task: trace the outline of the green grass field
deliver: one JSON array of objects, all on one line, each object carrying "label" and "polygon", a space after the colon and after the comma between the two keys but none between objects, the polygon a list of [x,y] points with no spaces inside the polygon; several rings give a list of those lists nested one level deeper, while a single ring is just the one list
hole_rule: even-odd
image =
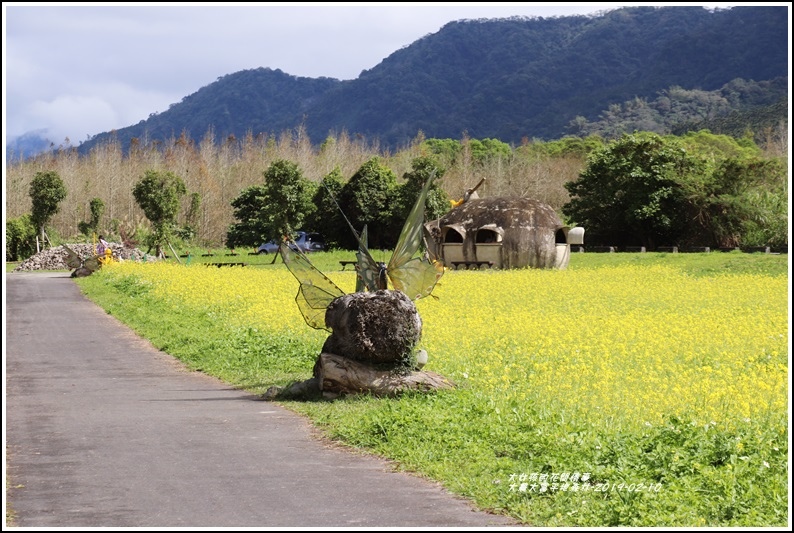
[{"label": "green grass field", "polygon": [[[310,417],[329,438],[389,458],[400,468],[440,481],[453,492],[472,499],[480,508],[512,516],[527,524],[543,526],[784,526],[788,519],[788,321],[788,256],[713,252],[709,254],[573,254],[568,270],[447,271],[432,297],[416,302],[424,323],[421,346],[431,354],[427,368],[456,382],[455,390],[385,399],[357,395],[333,401],[314,400],[282,402],[289,408]],[[307,328],[293,300],[299,284],[279,261],[271,265],[272,256],[245,256],[246,267],[209,268],[200,263],[222,259],[191,257],[191,264],[119,263],[76,281],[87,296],[160,348],[194,368],[255,393],[307,379],[327,333]],[[354,259],[352,251],[312,254],[312,261],[346,292],[353,291],[355,276],[350,267],[343,271],[338,261]],[[375,252],[376,259],[387,259],[386,252]]]}]

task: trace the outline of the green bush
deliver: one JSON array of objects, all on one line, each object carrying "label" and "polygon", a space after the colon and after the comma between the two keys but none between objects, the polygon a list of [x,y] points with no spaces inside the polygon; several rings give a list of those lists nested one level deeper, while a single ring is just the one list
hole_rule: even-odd
[{"label": "green bush", "polygon": [[7,220],[6,225],[6,261],[16,261],[24,259],[34,254],[36,250],[36,246],[35,239],[37,231],[31,220],[31,216],[27,214],[14,219]]}]

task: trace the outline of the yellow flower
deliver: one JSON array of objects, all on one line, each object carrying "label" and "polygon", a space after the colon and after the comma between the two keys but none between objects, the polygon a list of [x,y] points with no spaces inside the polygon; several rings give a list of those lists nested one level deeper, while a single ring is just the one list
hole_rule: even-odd
[{"label": "yellow flower", "polygon": [[[686,415],[701,424],[736,423],[743,418],[785,416],[788,402],[788,309],[787,278],[745,274],[695,278],[670,267],[621,267],[575,270],[448,271],[439,300],[423,299],[416,302],[423,321],[422,347],[432,354],[427,369],[451,376],[467,376],[466,384],[505,412],[528,405],[562,418],[611,427],[640,426],[646,421],[660,423],[670,414]],[[168,305],[203,313],[236,327],[250,327],[285,334],[320,348],[327,334],[307,327],[294,302],[298,286],[287,269],[217,269],[161,263],[112,263],[101,271],[111,282],[130,278]],[[352,289],[355,274],[340,272],[328,274],[340,287]]]}]

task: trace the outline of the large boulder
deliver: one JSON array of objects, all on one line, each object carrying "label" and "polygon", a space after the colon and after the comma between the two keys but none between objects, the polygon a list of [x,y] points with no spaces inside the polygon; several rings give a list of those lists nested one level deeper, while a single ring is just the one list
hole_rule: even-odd
[{"label": "large boulder", "polygon": [[326,312],[326,326],[333,330],[325,343],[321,351],[342,356],[352,360],[385,367],[412,367],[415,348],[421,337],[422,321],[413,301],[401,291],[381,290],[373,292],[357,292],[337,298],[329,306]]}]

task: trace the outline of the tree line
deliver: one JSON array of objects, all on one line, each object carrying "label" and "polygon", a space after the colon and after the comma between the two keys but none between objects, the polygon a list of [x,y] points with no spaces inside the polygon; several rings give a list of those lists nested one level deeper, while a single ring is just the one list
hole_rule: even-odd
[{"label": "tree line", "polygon": [[684,245],[729,248],[761,245],[780,246],[788,243],[787,169],[781,160],[761,158],[749,138],[743,142],[718,146],[719,137],[705,132],[687,135],[680,139],[644,132],[624,136],[592,154],[578,179],[565,185],[572,198],[561,208],[564,215],[587,229],[589,240],[604,244],[628,246],[640,245],[652,250],[660,246]]},{"label": "tree line", "polygon": [[[197,145],[183,135],[162,145],[134,140],[127,156],[114,141],[98,147],[85,157],[68,148],[7,166],[7,259],[12,260],[34,253],[36,236],[44,231],[55,240],[89,239],[92,232],[113,236],[127,235],[157,248],[169,239],[200,246],[254,247],[283,233],[286,228],[323,232],[332,247],[356,247],[342,213],[359,229],[367,224],[372,247],[388,248],[395,244],[406,213],[427,177],[433,172],[438,178],[428,203],[428,218],[439,218],[467,188],[487,177],[481,196],[530,196],[550,205],[569,223],[586,227],[589,244],[658,246],[662,245],[747,246],[787,244],[787,160],[778,153],[779,141],[765,151],[754,142],[751,134],[739,139],[704,131],[678,136],[639,131],[610,141],[598,136],[570,137],[548,142],[526,140],[516,147],[494,139],[425,139],[420,133],[408,148],[392,154],[347,135],[329,136],[321,146],[314,148],[300,128],[266,138],[250,136],[219,143],[209,136]],[[36,204],[43,197],[56,205],[43,220]],[[155,192],[173,188],[172,196],[147,205]],[[40,186],[45,177],[50,185],[45,196]],[[168,203],[168,216],[162,218],[162,203]]]}]

